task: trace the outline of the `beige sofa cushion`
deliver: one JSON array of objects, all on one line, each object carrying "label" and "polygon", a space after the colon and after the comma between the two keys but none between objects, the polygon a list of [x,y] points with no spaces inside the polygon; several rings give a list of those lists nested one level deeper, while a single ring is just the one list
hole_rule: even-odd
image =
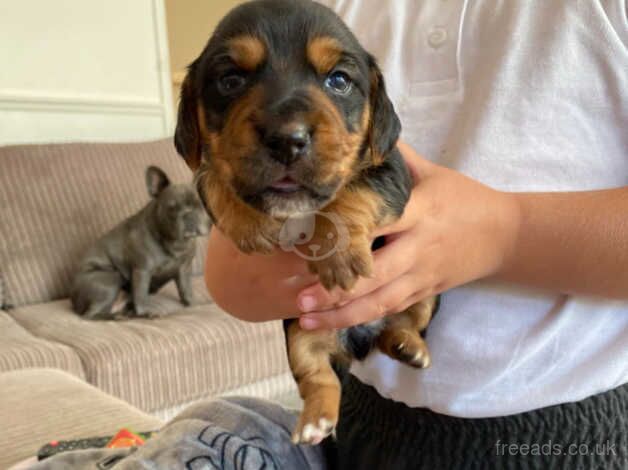
[{"label": "beige sofa cushion", "polygon": [[60,440],[112,435],[124,426],[137,431],[157,430],[162,425],[161,421],[138,410],[127,404],[100,391],[67,373],[51,369],[24,369],[24,370],[0,373],[0,421],[2,428],[0,435],[0,468],[5,469],[11,465],[36,453],[41,446],[52,440]]},{"label": "beige sofa cushion", "polygon": [[5,309],[9,307],[8,304],[8,299],[5,298],[5,292],[4,294],[5,289],[4,284],[5,286],[5,282],[2,275],[2,273],[0,270],[0,309]]},{"label": "beige sofa cushion", "polygon": [[62,369],[79,377],[84,377],[84,373],[80,358],[76,352],[66,345],[36,337],[27,331],[5,312],[0,312],[0,372],[8,371],[25,368],[40,368],[45,367]]},{"label": "beige sofa cushion", "polygon": [[72,313],[67,300],[18,308],[10,314],[24,327],[38,336],[71,346],[78,354],[83,362],[88,382],[113,395],[121,398],[147,412],[162,410],[284,373],[288,370],[283,333],[280,322],[253,324],[242,322],[229,316],[212,303],[183,309],[176,313],[156,320],[136,319],[125,321],[98,322],[85,320]]},{"label": "beige sofa cushion", "polygon": [[[0,225],[0,279],[4,279],[4,302],[17,306],[53,300],[67,297],[74,268],[83,253],[101,235],[142,207],[149,199],[145,186],[144,172],[148,165],[157,164],[176,182],[189,182],[193,175],[174,150],[172,138],[155,142],[126,144],[73,144],[31,145],[0,147],[0,211],[2,218]],[[197,260],[196,270],[199,274],[202,269],[201,255]],[[205,252],[201,242],[199,252]]]}]

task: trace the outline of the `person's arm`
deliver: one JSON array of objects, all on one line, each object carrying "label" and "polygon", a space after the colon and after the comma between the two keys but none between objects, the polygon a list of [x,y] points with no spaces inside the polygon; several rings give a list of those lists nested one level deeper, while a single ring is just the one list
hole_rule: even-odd
[{"label": "person's arm", "polygon": [[628,300],[628,187],[601,191],[574,193],[507,193],[493,190],[455,171],[435,165],[423,159],[407,146],[399,145],[406,160],[419,182],[401,219],[392,226],[383,228],[379,234],[386,235],[389,243],[375,254],[375,273],[373,278],[360,280],[351,294],[337,290],[328,293],[318,284],[299,293],[298,304],[303,312],[310,312],[300,318],[303,328],[339,328],[369,321],[400,311],[421,299],[481,278],[490,277],[542,288],[559,293],[588,295]]},{"label": "person's arm", "polygon": [[519,227],[512,251],[496,274],[498,278],[522,284],[531,285],[566,294],[580,294],[628,300],[628,187],[607,190],[569,193],[530,193],[512,194],[519,208]]},{"label": "person's arm", "polygon": [[274,255],[245,255],[214,226],[209,238],[205,270],[205,279],[207,287],[214,301],[228,313],[243,320],[257,322],[298,316],[299,310],[296,304],[297,295],[300,290],[316,282],[316,278],[308,272],[305,262],[292,253],[283,252],[279,249]]}]

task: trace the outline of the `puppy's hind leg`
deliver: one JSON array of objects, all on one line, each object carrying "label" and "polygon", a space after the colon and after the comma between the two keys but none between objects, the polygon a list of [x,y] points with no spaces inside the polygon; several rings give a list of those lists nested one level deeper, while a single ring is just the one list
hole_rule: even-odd
[{"label": "puppy's hind leg", "polygon": [[421,334],[427,327],[438,306],[438,297],[431,297],[413,305],[401,313],[387,317],[384,329],[378,338],[378,348],[385,354],[399,361],[416,368],[428,368],[431,364],[431,357],[426,343]]},{"label": "puppy's hind leg", "polygon": [[338,345],[336,333],[332,331],[305,331],[300,328],[297,320],[290,322],[287,326],[286,332],[290,367],[297,383],[304,406],[293,434],[293,442],[297,444],[307,444],[316,445],[333,432],[337,423],[339,413],[341,388],[340,383],[331,365],[331,358],[338,350]]},{"label": "puppy's hind leg", "polygon": [[112,271],[91,271],[80,274],[75,283],[72,294],[72,303],[76,312],[91,320],[110,320],[115,319],[116,315],[112,311],[113,305],[119,295],[123,281],[122,277],[119,273]]}]

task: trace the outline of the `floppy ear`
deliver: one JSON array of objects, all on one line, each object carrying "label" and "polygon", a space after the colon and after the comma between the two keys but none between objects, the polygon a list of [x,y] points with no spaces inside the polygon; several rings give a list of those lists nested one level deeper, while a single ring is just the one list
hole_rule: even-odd
[{"label": "floppy ear", "polygon": [[374,57],[369,56],[370,80],[370,103],[371,109],[368,136],[373,163],[377,165],[381,163],[395,146],[401,131],[401,123],[395,111],[394,107],[387,94],[383,76]]},{"label": "floppy ear", "polygon": [[198,118],[198,99],[192,77],[193,73],[193,69],[191,66],[181,86],[180,99],[178,110],[177,124],[174,139],[175,146],[177,151],[185,160],[188,165],[194,172],[200,165],[202,148]]},{"label": "floppy ear", "polygon": [[146,171],[146,184],[149,195],[154,198],[158,196],[164,189],[170,185],[170,181],[166,174],[159,168],[155,166],[149,166]]}]

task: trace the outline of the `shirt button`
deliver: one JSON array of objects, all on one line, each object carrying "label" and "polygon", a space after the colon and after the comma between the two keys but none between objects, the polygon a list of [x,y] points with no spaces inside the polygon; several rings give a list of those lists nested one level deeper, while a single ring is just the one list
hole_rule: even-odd
[{"label": "shirt button", "polygon": [[429,32],[427,37],[428,43],[432,48],[436,49],[442,46],[446,41],[448,37],[447,32],[444,28],[440,27],[435,27]]}]

